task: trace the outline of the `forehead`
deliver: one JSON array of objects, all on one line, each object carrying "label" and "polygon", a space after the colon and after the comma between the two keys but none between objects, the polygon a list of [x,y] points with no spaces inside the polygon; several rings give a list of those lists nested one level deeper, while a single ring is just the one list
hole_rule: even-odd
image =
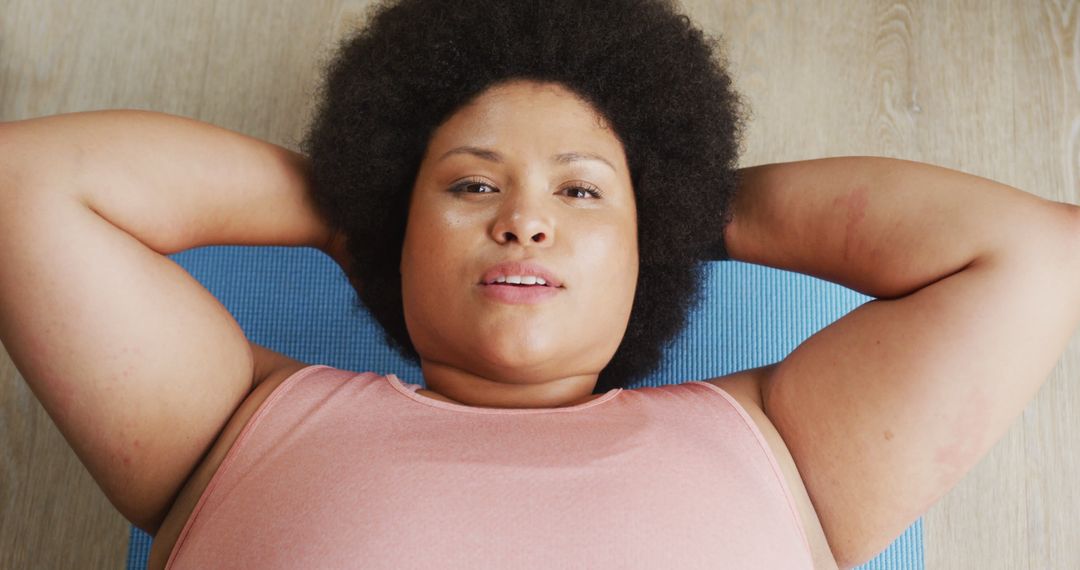
[{"label": "forehead", "polygon": [[453,147],[464,145],[491,148],[505,148],[525,153],[538,152],[544,156],[568,150],[594,153],[605,157],[617,166],[619,162],[625,163],[622,145],[600,113],[571,91],[558,84],[527,81],[516,81],[491,87],[451,115],[433,134],[429,147],[430,158],[437,158]]}]

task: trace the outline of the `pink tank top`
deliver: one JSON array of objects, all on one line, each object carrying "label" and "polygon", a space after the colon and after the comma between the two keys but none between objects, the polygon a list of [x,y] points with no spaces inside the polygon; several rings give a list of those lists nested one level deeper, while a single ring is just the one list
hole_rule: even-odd
[{"label": "pink tank top", "polygon": [[276,569],[315,568],[403,569],[697,568],[812,569],[812,556],[793,501],[776,461],[755,424],[731,396],[714,385],[699,381],[629,390],[615,388],[584,404],[561,408],[509,409],[481,408],[440,401],[415,393],[421,386],[371,372],[358,373],[313,364],[295,373],[276,388],[247,423],[205,490],[172,550],[166,569],[245,568]]}]

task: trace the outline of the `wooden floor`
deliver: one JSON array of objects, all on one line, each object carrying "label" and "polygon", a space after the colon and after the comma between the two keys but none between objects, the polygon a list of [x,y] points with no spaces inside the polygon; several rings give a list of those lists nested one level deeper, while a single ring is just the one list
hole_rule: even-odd
[{"label": "wooden floor", "polygon": [[[742,165],[840,155],[881,155],[928,162],[984,176],[1056,201],[1080,203],[1080,15],[1076,1],[1048,0],[901,2],[854,0],[805,1],[685,0],[681,5],[707,32],[723,35],[737,85],[754,111]],[[0,0],[0,121],[103,108],[143,108],[194,117],[294,148],[310,115],[311,91],[328,44],[361,21],[367,2],[334,0],[255,1],[249,0]],[[1022,418],[968,477],[925,516],[926,563],[929,569],[1080,569],[1080,347],[1076,338]],[[0,568],[123,568],[129,525],[111,508],[4,353],[0,353]]]}]

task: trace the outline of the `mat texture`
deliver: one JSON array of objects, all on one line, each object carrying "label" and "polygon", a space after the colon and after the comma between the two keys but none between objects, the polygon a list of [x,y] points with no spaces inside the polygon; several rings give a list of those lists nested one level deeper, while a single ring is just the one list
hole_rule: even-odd
[{"label": "mat texture", "polygon": [[[383,340],[382,330],[366,311],[352,309],[354,294],[340,268],[322,252],[310,248],[215,246],[189,250],[169,257],[195,277],[225,305],[252,341],[303,361],[357,371],[393,372],[404,381],[424,385],[420,369],[397,355]],[[872,298],[849,289],[805,275],[734,261],[708,264],[706,294],[683,334],[668,349],[661,369],[645,381],[626,387],[630,389],[700,380],[779,361],[811,335]],[[922,519],[918,520],[879,556],[859,568],[869,570],[924,570]],[[152,537],[132,526],[127,567],[131,570],[146,569]]]}]

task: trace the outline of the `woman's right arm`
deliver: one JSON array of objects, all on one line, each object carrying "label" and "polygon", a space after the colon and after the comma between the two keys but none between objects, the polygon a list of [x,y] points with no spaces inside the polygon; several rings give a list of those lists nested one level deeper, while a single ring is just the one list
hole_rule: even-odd
[{"label": "woman's right arm", "polygon": [[186,117],[142,110],[107,110],[62,114],[0,124],[2,131],[0,165],[32,178],[39,185],[57,181],[50,188],[72,197],[156,251],[166,255],[206,245],[263,245],[308,246],[322,249],[330,238],[310,199],[307,183],[308,161],[303,155],[249,136]]},{"label": "woman's right arm", "polygon": [[153,534],[182,486],[252,386],[256,367],[250,342],[226,308],[203,286],[165,255],[204,245],[282,245],[322,247],[331,240],[308,200],[304,157],[275,145],[194,120],[146,111],[98,111],[0,123],[0,339],[19,372],[110,501],[131,522]]}]

